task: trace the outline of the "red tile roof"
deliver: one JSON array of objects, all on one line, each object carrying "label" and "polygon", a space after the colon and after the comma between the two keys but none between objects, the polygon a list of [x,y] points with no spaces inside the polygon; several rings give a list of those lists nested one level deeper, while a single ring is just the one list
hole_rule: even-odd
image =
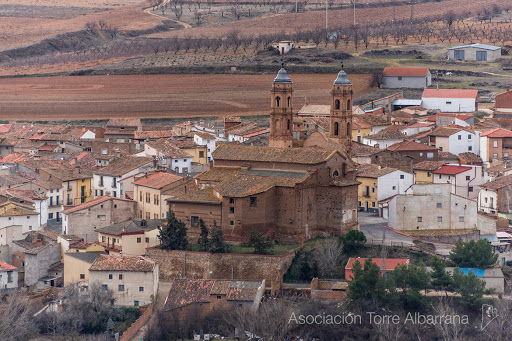
[{"label": "red tile roof", "polygon": [[424,67],[385,67],[384,70],[384,76],[394,76],[415,77],[419,77],[426,76],[429,70],[428,68]]},{"label": "red tile roof", "polygon": [[501,188],[512,186],[512,175],[507,175],[498,178],[494,181],[485,183],[479,187],[489,189],[493,190],[497,190]]},{"label": "red tile roof", "polygon": [[371,128],[371,125],[358,119],[358,118],[353,117],[352,120],[352,130],[357,129],[367,129]]},{"label": "red tile roof", "polygon": [[[388,258],[384,259],[380,258],[373,258],[372,261],[374,263],[381,269],[383,268],[383,260],[384,260],[385,265],[385,269],[391,271],[395,269],[397,265],[404,264],[409,264],[409,259],[394,259]],[[346,266],[345,265],[345,269],[353,269],[353,267],[357,260],[361,264],[361,268],[364,269],[364,264],[367,258],[350,258]]]},{"label": "red tile roof", "polygon": [[159,189],[165,186],[178,181],[183,180],[183,177],[176,175],[168,173],[163,172],[159,172],[145,177],[143,177],[133,182],[133,184],[156,189]]},{"label": "red tile roof", "polygon": [[476,99],[478,96],[478,90],[468,89],[425,89],[423,92],[422,97],[429,98],[469,98]]},{"label": "red tile roof", "polygon": [[445,163],[441,161],[423,161],[413,165],[413,169],[416,170],[421,170],[432,171],[437,169],[444,165]]},{"label": "red tile roof", "polygon": [[430,127],[434,125],[433,123],[429,122],[420,122],[413,124],[406,127],[407,128],[415,128],[426,127]]},{"label": "red tile roof", "polygon": [[492,138],[499,138],[512,137],[512,131],[506,129],[500,128],[497,128],[481,133],[480,136],[486,136]]},{"label": "red tile roof", "polygon": [[115,255],[102,255],[100,254],[92,264],[89,270],[92,271],[122,271],[145,272],[152,272],[155,266],[155,262],[148,258],[141,256],[129,256],[123,255],[119,256]]},{"label": "red tile roof", "polygon": [[18,269],[17,268],[11,265],[0,261],[0,271],[14,270]]},{"label": "red tile roof", "polygon": [[215,281],[213,280],[195,279],[197,280],[189,279],[175,279],[172,284],[169,294],[164,307],[164,310],[169,311],[181,307],[196,303],[204,303],[209,302],[210,293],[213,287]]},{"label": "red tile roof", "polygon": [[438,150],[438,148],[430,146],[410,140],[406,140],[406,141],[396,143],[386,148],[387,150],[396,151],[421,151],[419,150],[427,151],[431,151]]},{"label": "red tile roof", "polygon": [[473,115],[465,114],[444,113],[439,113],[435,115],[433,115],[427,118],[427,121],[432,122],[436,122],[436,118],[437,116],[452,117],[456,117],[456,118],[464,121],[472,117],[473,117]]},{"label": "red tile roof", "polygon": [[[111,199],[116,200],[125,200],[127,199],[114,198],[107,196],[103,196],[101,197],[93,200],[68,209],[63,211],[62,213],[67,214],[91,207],[109,200]],[[130,201],[132,200],[128,200],[126,201]]]},{"label": "red tile roof", "polygon": [[438,169],[433,172],[433,173],[438,174],[455,175],[472,169],[472,167],[463,166],[449,165],[444,165]]}]

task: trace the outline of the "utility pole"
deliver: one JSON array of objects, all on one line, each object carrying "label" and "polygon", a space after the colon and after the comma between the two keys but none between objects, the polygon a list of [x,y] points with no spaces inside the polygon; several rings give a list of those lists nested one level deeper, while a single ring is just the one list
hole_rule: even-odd
[{"label": "utility pole", "polygon": [[353,4],[353,24],[355,28],[356,25],[356,0],[352,0]]}]

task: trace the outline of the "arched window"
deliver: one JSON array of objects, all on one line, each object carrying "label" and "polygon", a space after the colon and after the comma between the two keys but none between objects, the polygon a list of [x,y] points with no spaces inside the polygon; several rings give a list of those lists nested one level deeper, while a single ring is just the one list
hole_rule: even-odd
[{"label": "arched window", "polygon": [[347,101],[347,110],[350,110],[351,108],[351,102],[349,98]]},{"label": "arched window", "polygon": [[280,105],[280,98],[278,95],[276,98],[276,106],[279,107]]},{"label": "arched window", "polygon": [[291,108],[291,97],[289,96],[287,100],[288,104],[287,102],[289,108],[290,106]]},{"label": "arched window", "polygon": [[350,123],[347,123],[347,136],[350,137],[351,137],[351,127]]},{"label": "arched window", "polygon": [[334,125],[334,135],[337,136],[339,135],[339,126],[338,122],[335,122]]},{"label": "arched window", "polygon": [[337,99],[335,101],[335,109],[338,110],[340,109],[340,101],[341,100]]},{"label": "arched window", "polygon": [[287,123],[287,129],[290,130],[290,121],[288,118]]},{"label": "arched window", "polygon": [[333,177],[338,177],[339,175],[338,171],[334,171],[333,173]]}]

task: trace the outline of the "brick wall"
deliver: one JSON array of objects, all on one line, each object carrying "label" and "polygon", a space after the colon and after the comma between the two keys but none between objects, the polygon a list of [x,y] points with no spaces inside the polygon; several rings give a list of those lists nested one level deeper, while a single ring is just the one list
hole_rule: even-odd
[{"label": "brick wall", "polygon": [[283,255],[226,254],[214,254],[203,252],[182,251],[174,250],[171,251],[154,248],[148,248],[146,251],[147,256],[156,261],[159,265],[159,275],[160,281],[171,281],[177,278],[218,279],[231,279],[233,274],[233,279],[246,280],[258,280],[265,279],[267,287],[270,287],[272,294],[279,290],[282,284],[283,276],[286,272],[291,264],[294,257],[299,248],[290,251]]}]

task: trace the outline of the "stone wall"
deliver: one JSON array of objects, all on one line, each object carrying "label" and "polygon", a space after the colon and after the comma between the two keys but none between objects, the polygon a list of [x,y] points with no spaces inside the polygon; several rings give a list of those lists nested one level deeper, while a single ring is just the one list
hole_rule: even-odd
[{"label": "stone wall", "polygon": [[284,275],[291,264],[296,252],[301,248],[292,250],[283,255],[270,255],[236,254],[231,253],[223,254],[215,254],[204,252],[183,251],[175,250],[165,250],[154,248],[147,248],[146,255],[150,258],[156,261],[159,265],[159,271],[160,281],[171,281],[177,278],[218,279],[230,279],[232,278],[242,280],[260,280],[265,279],[267,287],[271,289],[272,294],[275,294],[281,287]]}]

